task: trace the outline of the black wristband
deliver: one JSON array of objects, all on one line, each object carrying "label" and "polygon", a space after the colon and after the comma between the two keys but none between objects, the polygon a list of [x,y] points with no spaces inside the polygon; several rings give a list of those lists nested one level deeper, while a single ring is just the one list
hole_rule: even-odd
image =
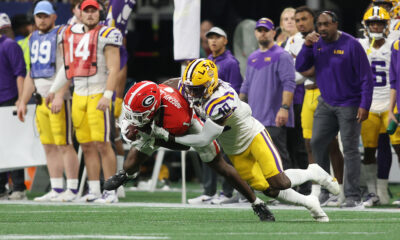
[{"label": "black wristband", "polygon": [[286,104],[282,104],[280,108],[282,108],[289,111],[290,109],[290,107]]}]

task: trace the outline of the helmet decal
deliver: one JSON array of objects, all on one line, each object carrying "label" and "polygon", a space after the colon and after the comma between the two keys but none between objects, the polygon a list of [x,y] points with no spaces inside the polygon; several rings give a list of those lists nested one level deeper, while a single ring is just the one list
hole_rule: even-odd
[{"label": "helmet decal", "polygon": [[150,95],[143,99],[142,104],[144,107],[148,107],[152,105],[154,103],[155,99],[156,98],[152,95]]}]

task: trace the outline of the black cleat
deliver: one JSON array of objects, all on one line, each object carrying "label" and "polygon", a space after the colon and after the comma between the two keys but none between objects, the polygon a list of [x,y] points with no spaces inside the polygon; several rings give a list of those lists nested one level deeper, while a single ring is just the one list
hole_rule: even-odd
[{"label": "black cleat", "polygon": [[118,173],[108,179],[104,182],[104,189],[107,190],[114,190],[118,188],[119,186],[123,185],[130,180],[131,180],[137,176],[137,174],[130,176],[123,170],[120,170]]},{"label": "black cleat", "polygon": [[265,203],[263,201],[262,203],[256,204],[252,204],[252,207],[254,212],[260,219],[260,221],[271,221],[271,222],[275,221],[275,218],[273,214],[269,209]]}]

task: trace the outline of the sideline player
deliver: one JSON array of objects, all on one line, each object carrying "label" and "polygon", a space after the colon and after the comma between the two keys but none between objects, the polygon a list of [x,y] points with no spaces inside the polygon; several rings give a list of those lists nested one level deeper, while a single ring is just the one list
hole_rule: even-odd
[{"label": "sideline player", "polygon": [[175,136],[164,129],[153,124],[152,134],[165,140],[194,147],[202,147],[217,139],[222,146],[224,151],[228,156],[241,177],[255,190],[262,191],[265,195],[276,198],[295,204],[299,204],[306,207],[311,213],[312,217],[319,222],[328,222],[329,218],[321,208],[318,199],[314,196],[304,196],[290,188],[311,180],[318,182],[335,194],[339,194],[339,187],[337,181],[316,164],[310,164],[307,170],[295,169],[282,170],[280,156],[269,135],[262,124],[251,116],[251,110],[248,104],[239,100],[237,93],[229,85],[218,78],[217,68],[212,61],[200,58],[192,61],[186,68],[180,83],[180,90],[183,95],[193,107],[197,115],[205,121],[202,132],[183,136]]},{"label": "sideline player", "polygon": [[[177,135],[182,135],[186,133],[197,133],[201,131],[202,127],[200,121],[196,116],[192,116],[193,110],[190,108],[188,103],[178,91],[166,85],[160,84],[158,87],[155,83],[148,81],[143,81],[131,87],[124,99],[122,124],[121,129],[125,140],[133,145],[124,165],[124,169],[110,179],[105,182],[105,189],[114,189],[121,185],[129,178],[128,174],[133,175],[137,175],[140,165],[144,162],[149,159],[153,152],[157,150],[159,146],[164,146],[169,148],[187,150],[188,147],[173,143],[172,145],[147,134],[151,132],[151,124],[156,124],[165,129]],[[261,221],[274,221],[274,217],[263,201],[256,197],[250,188],[240,177],[234,168],[223,160],[219,147],[215,140],[202,147],[194,147],[202,160],[218,173],[225,177],[228,182],[240,192],[252,203],[252,207],[254,211],[259,217]]]},{"label": "sideline player", "polygon": [[84,0],[80,5],[82,24],[69,25],[63,33],[64,68],[58,72],[56,80],[50,90],[53,94],[65,83],[63,75],[66,75],[68,79],[74,79],[74,90],[72,103],[72,118],[76,133],[77,140],[81,145],[84,155],[88,178],[89,192],[81,198],[82,201],[106,203],[119,202],[115,191],[104,191],[102,197],[100,189],[100,167],[102,166],[104,177],[107,179],[116,173],[116,158],[110,142],[110,129],[111,119],[110,115],[111,101],[117,82],[117,76],[120,65],[120,59],[119,48],[122,44],[122,35],[118,29],[99,25],[105,14],[96,0]]},{"label": "sideline player", "polygon": [[[62,51],[58,44],[62,39],[57,35],[62,27],[54,25],[57,17],[53,5],[49,2],[44,0],[37,3],[34,10],[34,16],[37,29],[30,38],[29,43],[31,65],[31,69],[24,82],[23,94],[21,102],[18,107],[17,116],[23,123],[26,112],[26,105],[35,90],[38,95],[40,103],[36,109],[36,124],[40,135],[40,139],[45,151],[50,178],[51,188],[50,192],[40,197],[36,197],[33,201],[72,201],[76,199],[78,187],[78,175],[79,169],[77,155],[73,147],[72,142],[71,103],[71,97],[67,84],[62,94],[57,94],[50,109],[46,105],[44,99],[48,95],[50,87],[55,79],[56,71],[63,66]],[[67,180],[67,190],[63,191],[63,172],[65,168]]]},{"label": "sideline player", "polygon": [[[364,159],[361,166],[361,171],[365,176],[368,189],[368,195],[364,202],[364,206],[371,206],[379,204],[388,204],[389,199],[383,194],[378,194],[388,191],[385,189],[377,189],[380,188],[388,188],[382,184],[377,184],[377,163],[375,155],[378,144],[378,138],[381,131],[385,132],[388,126],[388,122],[390,94],[389,71],[392,41],[388,39],[390,23],[390,15],[383,7],[374,6],[366,11],[363,18],[363,23],[366,37],[359,40],[362,46],[365,50],[369,59],[374,77],[374,84],[373,97],[369,114],[368,119],[362,123],[361,133],[364,149]],[[397,130],[390,138],[392,144],[398,156],[400,155],[400,130]]]}]

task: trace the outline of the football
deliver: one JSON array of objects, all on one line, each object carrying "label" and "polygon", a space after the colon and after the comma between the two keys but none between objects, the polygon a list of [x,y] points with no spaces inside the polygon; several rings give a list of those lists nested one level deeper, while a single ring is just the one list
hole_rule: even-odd
[{"label": "football", "polygon": [[128,129],[128,131],[126,135],[126,136],[129,140],[134,141],[137,139],[137,135],[139,132],[140,131],[136,128],[137,127],[133,125],[129,125],[127,129]]}]

